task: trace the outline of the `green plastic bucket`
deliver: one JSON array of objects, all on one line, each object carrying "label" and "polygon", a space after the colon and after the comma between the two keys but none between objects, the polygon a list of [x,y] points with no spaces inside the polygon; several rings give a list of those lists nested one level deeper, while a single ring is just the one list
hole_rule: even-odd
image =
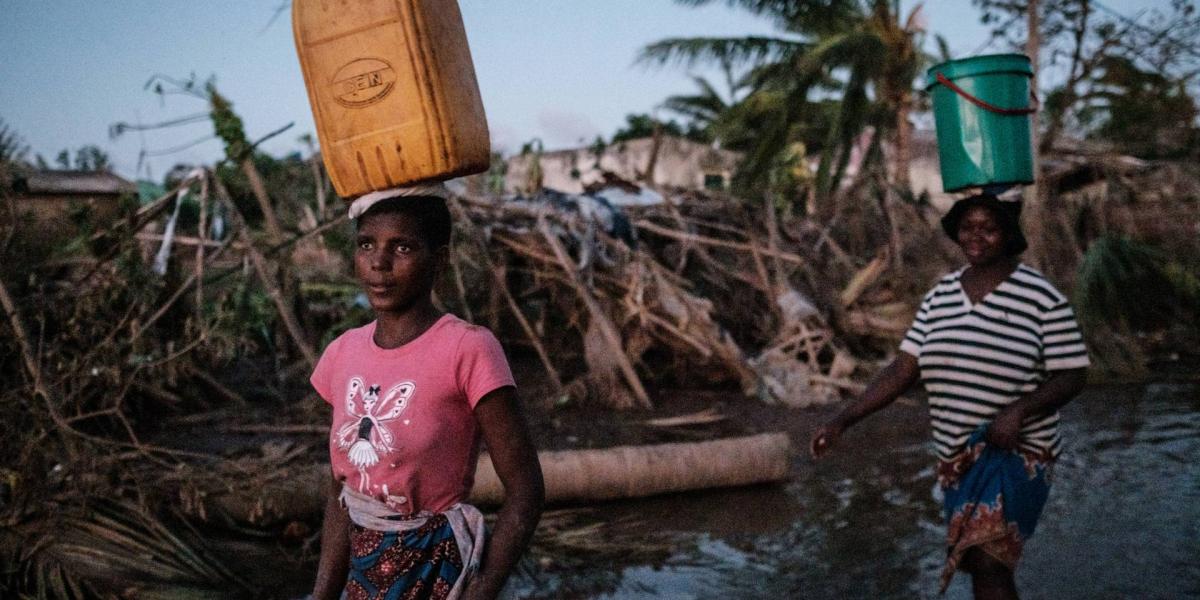
[{"label": "green plastic bucket", "polygon": [[936,126],[939,159],[944,191],[953,192],[963,188],[1032,183],[1034,178],[1030,115],[1036,113],[1036,102],[1030,90],[1032,68],[1029,58],[1021,54],[997,54],[950,61],[936,65],[927,71],[927,90],[931,96]]}]

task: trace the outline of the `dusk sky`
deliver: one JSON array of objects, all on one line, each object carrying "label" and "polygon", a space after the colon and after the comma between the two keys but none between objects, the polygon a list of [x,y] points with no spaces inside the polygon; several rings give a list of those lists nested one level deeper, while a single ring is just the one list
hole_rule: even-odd
[{"label": "dusk sky", "polygon": [[[0,0],[0,118],[22,135],[33,151],[51,161],[60,150],[94,143],[110,153],[118,174],[159,179],[175,163],[213,162],[221,156],[221,143],[213,138],[179,152],[153,157],[135,174],[139,151],[158,152],[212,136],[211,123],[204,121],[173,129],[109,138],[108,125],[119,121],[153,123],[205,111],[202,100],[180,94],[160,98],[143,87],[153,74],[178,78],[215,76],[219,90],[233,101],[252,140],[293,121],[296,125],[262,147],[274,155],[302,149],[298,136],[315,131],[293,45],[289,11],[282,0],[212,0],[205,2],[174,0]],[[598,135],[611,136],[630,112],[650,112],[669,95],[693,92],[687,70],[680,67],[650,67],[633,64],[641,47],[660,38],[683,36],[729,36],[773,33],[770,23],[716,2],[702,10],[682,7],[669,0],[607,0],[598,3],[567,0],[460,0],[495,148],[512,153],[536,136],[550,149],[589,142]],[[987,31],[979,22],[979,13],[968,0],[929,0],[922,9],[928,30],[946,37],[956,57],[978,52],[987,40]],[[1132,13],[1133,0],[1113,0],[1107,5]],[[905,0],[905,14],[915,4]]]}]

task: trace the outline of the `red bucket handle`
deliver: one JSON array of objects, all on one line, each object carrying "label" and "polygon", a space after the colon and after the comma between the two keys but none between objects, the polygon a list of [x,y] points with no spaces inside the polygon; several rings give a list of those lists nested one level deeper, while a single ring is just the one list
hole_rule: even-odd
[{"label": "red bucket handle", "polygon": [[966,100],[979,107],[997,114],[1012,116],[1029,115],[1038,111],[1039,105],[1037,97],[1033,90],[1030,91],[1031,102],[1031,106],[1024,108],[1011,109],[998,107],[972,95],[954,83],[941,72],[937,72],[936,77],[937,81],[951,90]]}]

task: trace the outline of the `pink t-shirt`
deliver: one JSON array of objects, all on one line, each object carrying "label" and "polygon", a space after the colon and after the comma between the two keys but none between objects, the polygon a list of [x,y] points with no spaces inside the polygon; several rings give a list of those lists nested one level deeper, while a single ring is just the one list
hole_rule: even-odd
[{"label": "pink t-shirt", "polygon": [[501,346],[490,331],[447,314],[417,338],[395,349],[382,349],[373,340],[376,322],[345,332],[327,346],[309,380],[318,393],[334,407],[329,449],[334,476],[358,492],[376,497],[401,515],[442,511],[465,499],[472,484],[479,448],[479,433],[472,409],[488,392],[515,384]]}]

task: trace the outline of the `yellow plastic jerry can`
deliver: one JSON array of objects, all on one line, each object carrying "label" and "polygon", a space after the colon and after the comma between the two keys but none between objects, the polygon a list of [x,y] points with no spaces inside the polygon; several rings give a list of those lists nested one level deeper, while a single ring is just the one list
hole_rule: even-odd
[{"label": "yellow plastic jerry can", "polygon": [[338,194],[347,200],[365,193],[431,180],[440,180],[485,171],[489,167],[490,149],[487,125],[459,7],[454,0],[292,0],[294,37],[326,167]]}]

